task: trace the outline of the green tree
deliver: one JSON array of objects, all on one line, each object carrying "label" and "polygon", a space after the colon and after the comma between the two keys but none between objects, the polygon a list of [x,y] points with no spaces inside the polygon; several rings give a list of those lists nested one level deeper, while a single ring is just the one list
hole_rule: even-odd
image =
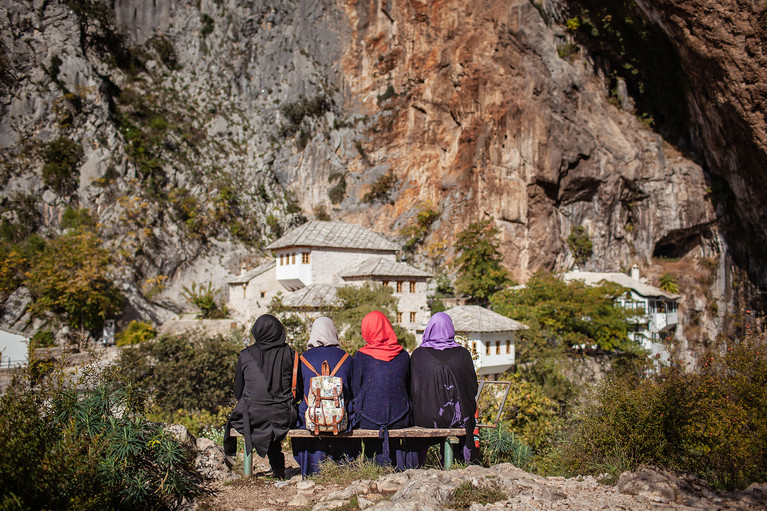
[{"label": "green tree", "polygon": [[679,288],[674,276],[668,273],[664,273],[660,278],[660,282],[659,287],[663,290],[675,294],[679,292]]},{"label": "green tree", "polygon": [[[626,292],[625,288],[613,283],[605,282],[597,286],[588,286],[581,281],[565,282],[552,273],[539,272],[534,274],[524,287],[519,289],[507,289],[492,296],[490,300],[494,311],[525,323],[546,342],[554,341],[566,347],[571,347],[582,344],[596,345],[605,350],[620,348],[625,349],[632,348],[627,336],[630,326],[630,320],[635,313],[631,310],[615,306],[614,299]],[[525,353],[523,349],[519,354],[524,357]]]},{"label": "green tree", "polygon": [[458,275],[454,285],[458,292],[468,296],[476,303],[485,304],[492,295],[512,283],[509,272],[501,263],[503,258],[499,250],[498,229],[494,227],[492,219],[485,219],[471,224],[458,237],[455,248],[459,255],[454,263]]},{"label": "green tree", "polygon": [[111,275],[112,258],[108,250],[103,248],[101,239],[94,232],[77,230],[50,241],[25,274],[25,283],[34,299],[29,311],[38,316],[48,311],[58,314],[65,314],[68,325],[93,331],[101,327],[105,318],[117,316],[122,312],[124,300]]},{"label": "green tree", "polygon": [[593,252],[593,246],[588,235],[583,226],[572,226],[571,231],[567,239],[568,245],[577,265],[583,265],[591,256]]}]

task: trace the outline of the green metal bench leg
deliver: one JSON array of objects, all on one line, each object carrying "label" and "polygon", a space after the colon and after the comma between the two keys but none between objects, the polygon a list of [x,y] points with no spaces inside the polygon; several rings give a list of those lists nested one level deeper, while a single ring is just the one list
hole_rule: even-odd
[{"label": "green metal bench leg", "polygon": [[445,470],[449,470],[451,468],[453,461],[453,451],[451,443],[450,438],[446,438],[444,445],[444,458]]},{"label": "green metal bench leg", "polygon": [[244,476],[246,477],[250,477],[252,472],[252,453],[247,453],[246,451],[244,454]]}]

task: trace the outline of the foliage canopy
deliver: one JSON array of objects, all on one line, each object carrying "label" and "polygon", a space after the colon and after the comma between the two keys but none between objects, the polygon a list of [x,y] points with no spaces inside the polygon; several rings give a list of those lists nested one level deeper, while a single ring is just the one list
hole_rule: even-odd
[{"label": "foliage canopy", "polygon": [[145,342],[132,349],[122,350],[118,365],[121,372],[128,381],[144,389],[154,397],[153,408],[169,414],[178,410],[218,412],[220,408],[232,405],[233,398],[232,389],[237,359],[243,346],[237,338],[211,338],[199,335],[187,337],[164,336],[153,342]]},{"label": "foliage canopy", "polygon": [[25,274],[25,284],[35,300],[30,306],[31,313],[40,315],[47,311],[66,315],[66,319],[70,326],[93,331],[101,327],[105,318],[119,315],[122,311],[124,298],[111,278],[110,270],[112,262],[111,254],[101,246],[101,240],[91,231],[77,230],[50,241]]},{"label": "foliage canopy", "polygon": [[[492,310],[522,322],[529,326],[533,335],[544,341],[571,347],[583,344],[596,345],[605,350],[632,348],[627,336],[630,326],[630,319],[634,313],[630,310],[615,306],[614,299],[626,290],[615,283],[606,282],[596,286],[588,286],[581,281],[565,282],[552,273],[538,272],[533,275],[524,288],[503,290],[491,297]],[[521,359],[527,354],[521,351]]]},{"label": "foliage canopy", "polygon": [[499,291],[512,282],[508,270],[501,265],[503,258],[499,250],[498,229],[493,226],[492,219],[485,219],[469,225],[467,229],[459,234],[455,246],[458,256],[454,263],[458,274],[455,284],[455,288],[458,292],[468,296],[474,301],[481,304],[487,303],[491,295]]}]

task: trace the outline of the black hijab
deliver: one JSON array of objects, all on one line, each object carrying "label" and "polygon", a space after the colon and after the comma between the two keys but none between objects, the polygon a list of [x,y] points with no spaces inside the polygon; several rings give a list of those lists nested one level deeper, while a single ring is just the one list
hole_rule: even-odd
[{"label": "black hijab", "polygon": [[276,317],[267,314],[259,317],[251,329],[251,333],[255,341],[248,349],[266,378],[267,384],[267,390],[270,395],[274,395],[285,389],[281,389],[281,380],[284,367],[292,362],[292,355],[290,347],[285,343],[286,335],[284,327]]}]

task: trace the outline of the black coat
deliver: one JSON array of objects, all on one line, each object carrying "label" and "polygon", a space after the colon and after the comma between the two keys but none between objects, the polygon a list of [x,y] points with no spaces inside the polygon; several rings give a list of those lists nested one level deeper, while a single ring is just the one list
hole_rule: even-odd
[{"label": "black coat", "polygon": [[227,455],[234,455],[236,451],[236,439],[230,436],[230,429],[234,428],[244,436],[246,454],[250,454],[254,448],[260,456],[265,456],[271,444],[282,441],[290,428],[297,422],[297,412],[292,391],[292,382],[295,353],[285,342],[286,334],[283,326],[276,317],[267,314],[259,317],[250,331],[255,342],[240,353],[235,375],[234,394],[238,401],[226,424],[224,434],[224,450]]},{"label": "black coat", "polygon": [[416,426],[432,428],[464,428],[467,434],[464,445],[472,452],[472,457],[476,456],[473,438],[473,431],[475,426],[476,398],[478,383],[471,356],[467,348],[457,347],[440,350],[428,347],[418,347],[411,356],[411,374],[410,393],[413,410],[413,421]]}]

